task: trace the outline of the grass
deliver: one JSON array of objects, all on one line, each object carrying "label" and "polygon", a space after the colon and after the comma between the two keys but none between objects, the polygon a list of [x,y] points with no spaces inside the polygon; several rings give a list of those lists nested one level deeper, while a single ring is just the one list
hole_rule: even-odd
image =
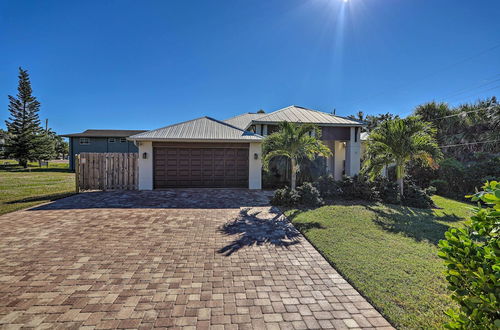
[{"label": "grass", "polygon": [[55,163],[49,162],[49,168],[44,167],[40,168],[37,163],[30,163],[28,170],[18,166],[16,162],[11,160],[0,160],[0,214],[3,214],[21,209],[30,207],[64,197],[68,196],[75,193],[75,182],[74,173],[68,171],[68,163]]},{"label": "grass", "polygon": [[437,257],[437,242],[444,237],[444,232],[451,226],[460,226],[470,214],[470,205],[434,195],[434,200],[439,209],[427,210],[386,204],[358,202],[352,203],[344,202],[311,210],[291,210],[285,211],[293,223],[307,238],[334,266],[342,275],[366,297],[398,328],[414,329],[419,328],[440,328],[448,318],[443,312],[454,306],[449,296],[446,281],[442,273],[444,269],[443,261]]}]

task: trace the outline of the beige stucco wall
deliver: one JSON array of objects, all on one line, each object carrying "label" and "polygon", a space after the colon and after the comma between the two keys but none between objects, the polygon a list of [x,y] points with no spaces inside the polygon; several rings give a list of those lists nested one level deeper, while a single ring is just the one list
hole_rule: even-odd
[{"label": "beige stucco wall", "polygon": [[347,176],[353,176],[359,174],[360,170],[361,160],[361,153],[360,128],[357,133],[354,127],[351,127],[350,132],[350,139],[346,145],[345,171]]},{"label": "beige stucco wall", "polygon": [[[151,141],[142,141],[138,142],[139,154],[138,167],[139,165],[139,182],[138,186],[139,190],[153,190],[153,149]],[[261,143],[249,143],[249,189],[262,189],[262,156]],[[143,158],[143,153],[147,153],[147,159]],[[257,154],[257,159],[255,159],[255,154]]]},{"label": "beige stucco wall", "polygon": [[[249,189],[262,189],[262,143],[250,143],[249,152]],[[255,159],[255,154],[257,154],[257,159]]]},{"label": "beige stucco wall", "polygon": [[[144,141],[142,142],[138,142],[139,154],[138,164],[139,170],[139,181],[138,186],[139,190],[153,190],[153,149],[151,141]],[[146,159],[142,158],[144,153],[146,153]]]}]

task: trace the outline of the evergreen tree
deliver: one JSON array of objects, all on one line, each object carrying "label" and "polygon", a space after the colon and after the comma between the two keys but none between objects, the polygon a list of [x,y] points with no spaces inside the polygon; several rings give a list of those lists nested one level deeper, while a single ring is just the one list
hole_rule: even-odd
[{"label": "evergreen tree", "polygon": [[48,140],[44,137],[44,133],[40,126],[39,114],[40,104],[32,94],[32,90],[28,72],[19,67],[19,78],[18,93],[16,97],[9,95],[9,104],[8,108],[10,112],[9,120],[5,120],[8,132],[5,148],[6,155],[17,160],[22,167],[26,168],[28,161],[38,160],[40,155],[38,151],[46,145]]},{"label": "evergreen tree", "polygon": [[60,136],[56,135],[54,136],[55,146],[55,150],[56,156],[60,156],[59,155],[64,159],[65,157],[69,152],[69,146],[68,142],[64,141],[64,139]]}]

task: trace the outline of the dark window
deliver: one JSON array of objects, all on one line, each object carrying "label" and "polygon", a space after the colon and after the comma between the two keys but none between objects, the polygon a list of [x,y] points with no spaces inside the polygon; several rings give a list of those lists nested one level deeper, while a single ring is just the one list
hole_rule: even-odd
[{"label": "dark window", "polygon": [[82,145],[89,145],[90,143],[90,138],[80,138],[79,140],[79,144]]},{"label": "dark window", "polygon": [[111,143],[115,143],[116,141],[116,139],[114,138],[108,138],[108,142]]},{"label": "dark window", "polygon": [[267,133],[268,135],[272,134],[278,131],[279,131],[279,126],[277,125],[268,125],[267,128],[268,126]]},{"label": "dark window", "polygon": [[126,138],[120,138],[120,143],[124,143],[127,142]]}]

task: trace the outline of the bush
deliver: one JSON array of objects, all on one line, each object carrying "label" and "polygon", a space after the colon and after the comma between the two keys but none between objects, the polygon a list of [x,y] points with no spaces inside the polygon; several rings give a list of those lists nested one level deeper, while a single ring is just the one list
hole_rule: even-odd
[{"label": "bush", "polygon": [[296,189],[299,193],[300,197],[300,203],[304,205],[311,206],[319,206],[324,204],[323,200],[321,197],[319,190],[310,183],[305,183]]},{"label": "bush", "polygon": [[406,181],[404,189],[404,195],[402,199],[401,198],[401,203],[406,206],[414,207],[419,208],[431,208],[436,206],[431,198],[430,191],[425,189],[422,189],[410,181]]},{"label": "bush", "polygon": [[368,181],[367,177],[356,175],[352,177],[345,177],[338,183],[342,191],[342,197],[346,199],[360,199],[370,201],[374,201],[378,200],[378,193],[374,184]]},{"label": "bush", "polygon": [[328,176],[323,176],[318,179],[315,183],[315,185],[323,198],[329,198],[329,199],[337,197],[342,196],[342,189],[341,189],[338,181],[336,181],[332,175],[326,175]]},{"label": "bush", "polygon": [[465,184],[465,168],[463,164],[457,160],[452,158],[445,158],[439,165],[438,175],[439,179],[443,180],[447,182],[447,189],[442,193],[449,197],[461,198],[466,193],[463,193],[463,188]]},{"label": "bush", "polygon": [[310,183],[304,183],[303,185],[298,187],[295,191],[287,187],[281,189],[277,189],[274,194],[271,200],[271,205],[282,206],[298,206],[296,205],[314,206],[312,207],[323,205],[323,200],[319,191],[319,190]]},{"label": "bush", "polygon": [[500,226],[500,183],[493,181],[483,185],[483,191],[479,192],[472,196],[472,201],[479,201],[489,206],[484,209],[479,202],[470,221],[462,228],[452,228],[445,233],[446,240],[439,241],[439,257],[445,260],[446,268],[446,278],[449,283],[449,288],[452,292],[452,299],[459,304],[459,311],[450,310],[446,313],[452,319],[445,327],[455,329],[495,329],[500,327],[500,289],[498,284],[500,277],[500,252],[499,248]]},{"label": "bush", "polygon": [[288,187],[284,187],[286,188],[277,189],[274,194],[270,202],[272,205],[281,206],[295,206],[299,204],[300,200],[300,195],[298,191],[297,190],[293,190]]},{"label": "bush", "polygon": [[380,200],[386,203],[395,204],[400,204],[401,198],[399,191],[399,187],[397,183],[386,178],[379,177],[374,182],[379,195]]},{"label": "bush", "polygon": [[436,193],[440,195],[447,195],[449,190],[448,182],[446,180],[440,179],[437,179],[430,181],[430,186],[434,187],[436,189]]}]

